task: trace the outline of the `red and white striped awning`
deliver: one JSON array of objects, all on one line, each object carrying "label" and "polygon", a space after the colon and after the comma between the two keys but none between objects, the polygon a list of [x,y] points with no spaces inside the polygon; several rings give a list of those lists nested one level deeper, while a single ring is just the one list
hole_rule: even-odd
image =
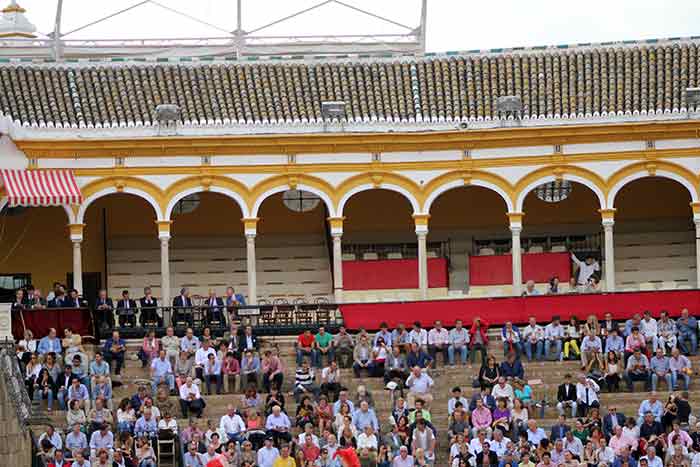
[{"label": "red and white striped awning", "polygon": [[71,170],[30,170],[2,169],[0,174],[8,200],[8,205],[12,207],[19,206],[51,206],[80,204],[82,200],[82,195]]}]

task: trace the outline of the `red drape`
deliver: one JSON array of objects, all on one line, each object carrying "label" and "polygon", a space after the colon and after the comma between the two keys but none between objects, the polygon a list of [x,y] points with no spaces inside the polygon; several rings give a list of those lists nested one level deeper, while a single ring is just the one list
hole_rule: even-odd
[{"label": "red drape", "polygon": [[[83,335],[92,335],[93,331],[91,321],[91,315],[88,309],[64,308],[48,308],[37,310],[25,310],[22,313],[26,327],[31,330],[36,338],[39,339],[47,335],[50,328],[55,328],[59,336],[63,336],[63,330],[69,326],[76,333]],[[21,318],[19,312],[15,311],[12,315],[12,332],[15,339],[22,339],[24,330]]]},{"label": "red drape", "polygon": [[[522,255],[522,276],[524,281],[531,280],[540,283],[548,282],[552,276],[557,275],[562,283],[568,282],[571,272],[571,262],[569,253],[535,253]],[[479,286],[512,284],[512,255],[474,256],[469,256],[469,284]]]},{"label": "red drape", "polygon": [[[390,260],[343,261],[343,289],[348,290],[404,289],[418,288],[418,259],[397,259]],[[433,288],[448,287],[448,279],[447,262],[445,258],[429,258],[427,263],[428,269],[428,287]]]},{"label": "red drape", "polygon": [[688,308],[692,315],[700,314],[700,290],[685,290],[683,291],[643,292],[632,292],[601,294],[493,298],[369,304],[349,304],[339,306],[345,323],[349,329],[377,329],[382,321],[387,322],[390,327],[394,327],[400,322],[408,324],[419,320],[426,326],[439,319],[446,325],[453,325],[456,319],[461,319],[466,323],[471,323],[476,315],[493,325],[499,325],[509,321],[516,323],[526,323],[529,316],[535,316],[540,323],[550,321],[553,315],[560,315],[562,319],[568,319],[575,314],[580,320],[585,318],[590,314],[595,314],[601,319],[606,312],[611,312],[615,319],[629,318],[633,313],[650,310],[657,318],[661,310],[666,310],[673,316],[677,316],[683,308]]}]

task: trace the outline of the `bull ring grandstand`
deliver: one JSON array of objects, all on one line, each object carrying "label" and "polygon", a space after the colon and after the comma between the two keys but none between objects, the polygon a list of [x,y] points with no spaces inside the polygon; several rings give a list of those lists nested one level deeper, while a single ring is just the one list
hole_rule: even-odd
[{"label": "bull ring grandstand", "polygon": [[[55,299],[62,284],[78,293],[77,302],[62,301],[55,309],[12,308],[12,333],[18,342],[29,328],[39,340],[52,328],[72,327],[85,337],[82,351],[90,359],[116,328],[135,355],[150,327],[160,339],[172,323],[178,336],[191,326],[199,338],[205,326],[222,338],[234,317],[252,326],[265,347],[277,348],[286,369],[284,392],[293,393],[296,361],[290,335],[324,325],[335,334],[342,324],[354,333],[418,322],[430,328],[437,319],[450,328],[460,319],[469,327],[477,316],[498,329],[508,321],[524,326],[532,315],[539,322],[610,313],[621,322],[640,312],[700,315],[700,41],[698,37],[440,53],[425,53],[427,2],[420,4],[419,26],[392,35],[281,37],[248,33],[239,25],[229,36],[193,40],[82,40],[61,32],[61,0],[52,34],[40,34],[30,21],[32,13],[12,0],[0,17],[0,259],[0,302],[14,303],[16,289],[42,290],[44,298]],[[469,387],[479,375],[479,364],[436,370],[433,412],[439,465],[448,465],[449,447],[447,401],[451,386]],[[549,363],[523,362],[543,410],[533,417],[547,430],[555,423],[557,387],[564,373],[580,371],[580,362]],[[19,418],[39,435],[47,423],[66,429],[66,412],[34,406],[30,416]],[[113,407],[151,375],[127,358]],[[393,405],[380,379],[361,378],[375,394],[377,415],[386,429]],[[635,417],[640,394],[601,394],[601,404],[616,404]],[[205,416],[217,422],[234,396],[208,394]],[[502,357],[501,332],[491,329],[485,350]],[[101,312],[100,289],[115,301],[106,318]],[[131,302],[147,287],[158,304]],[[170,460],[184,466],[185,448],[180,445]],[[341,369],[345,385],[356,391],[349,369]],[[392,21],[341,2],[330,1],[375,18]],[[8,449],[22,464],[25,453]],[[228,311],[213,321],[212,309]],[[288,414],[296,405],[289,394]]]}]

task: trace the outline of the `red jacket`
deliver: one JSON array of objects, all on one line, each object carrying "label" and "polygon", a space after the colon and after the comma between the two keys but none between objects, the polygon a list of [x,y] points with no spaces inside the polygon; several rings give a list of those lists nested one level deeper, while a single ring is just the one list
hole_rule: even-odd
[{"label": "red jacket", "polygon": [[[485,347],[488,346],[488,323],[483,320],[480,320],[480,325],[478,329]],[[474,337],[477,331],[476,323],[473,323],[469,331],[470,337],[470,347],[473,347],[475,341]]]},{"label": "red jacket", "polygon": [[[71,461],[64,459],[63,467],[71,467],[72,463]],[[52,461],[48,463],[48,467],[56,467],[55,463]]]}]

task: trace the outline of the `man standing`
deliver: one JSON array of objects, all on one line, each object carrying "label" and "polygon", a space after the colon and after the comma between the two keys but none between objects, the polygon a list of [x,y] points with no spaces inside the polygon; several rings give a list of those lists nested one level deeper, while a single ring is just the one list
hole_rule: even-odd
[{"label": "man standing", "polygon": [[579,260],[577,256],[572,251],[571,256],[572,260],[578,269],[577,279],[576,284],[580,291],[583,291],[587,285],[591,276],[600,271],[600,264],[591,256],[587,256],[583,262]]},{"label": "man standing", "polygon": [[158,303],[157,299],[152,296],[152,291],[150,287],[144,287],[144,296],[139,301],[141,310],[140,319],[142,327],[153,326],[163,326],[162,318],[159,316],[157,311]]},{"label": "man standing", "polygon": [[123,290],[122,295],[122,299],[117,302],[117,313],[119,317],[119,324],[122,328],[124,326],[135,327],[136,323],[135,314],[137,310],[137,306],[135,300],[130,299],[128,290]]},{"label": "man standing", "polygon": [[188,326],[192,326],[192,302],[189,289],[185,287],[180,290],[180,294],[173,299],[173,314],[172,321],[174,325],[183,324]]}]

